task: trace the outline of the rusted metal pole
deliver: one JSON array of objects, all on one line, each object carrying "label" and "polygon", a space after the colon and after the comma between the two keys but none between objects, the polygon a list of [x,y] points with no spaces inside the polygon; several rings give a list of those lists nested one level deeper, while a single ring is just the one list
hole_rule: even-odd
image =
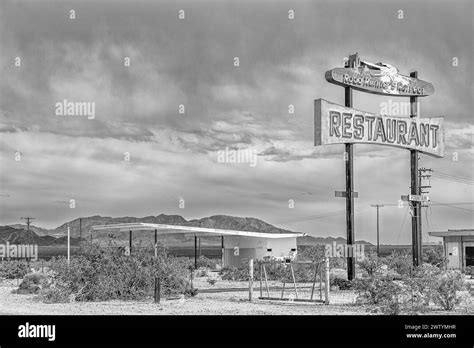
[{"label": "rusted metal pole", "polygon": [[293,268],[291,262],[290,264],[290,268],[293,281],[295,292],[296,299],[298,299],[298,293],[296,283],[296,281]]},{"label": "rusted metal pole", "polygon": [[319,270],[319,299],[322,300],[322,293],[323,275],[323,262],[325,261],[320,261],[319,266],[318,264]]},{"label": "rusted metal pole", "polygon": [[253,289],[254,271],[254,266],[253,259],[250,259],[249,262],[249,301],[252,301],[253,299]]},{"label": "rusted metal pole", "polygon": [[156,303],[160,303],[161,297],[161,287],[160,280],[157,276],[155,279],[155,284],[154,301]]},{"label": "rusted metal pole", "polygon": [[315,263],[314,272],[314,277],[312,286],[311,295],[311,300],[313,299],[314,291],[316,282],[317,274],[317,263]]},{"label": "rusted metal pole", "polygon": [[263,269],[265,278],[265,282],[267,294],[267,297],[270,297],[269,290],[267,275],[265,266],[263,263]]},{"label": "rusted metal pole", "polygon": [[[353,194],[354,190],[353,169],[353,144],[345,144],[346,161],[345,165],[346,183],[346,222],[347,242],[348,248],[352,248],[354,241],[354,199]],[[351,256],[347,258],[347,267],[348,279],[351,280],[355,278],[355,259]],[[349,87],[345,87],[345,106],[352,107],[352,89]]]},{"label": "rusted metal pole", "polygon": [[329,295],[330,285],[329,262],[329,258],[326,258],[325,261],[325,304],[329,304]]},{"label": "rusted metal pole", "polygon": [[69,266],[70,263],[70,228],[68,225],[67,230],[67,262]]},{"label": "rusted metal pole", "polygon": [[[286,283],[286,273],[288,272],[285,272],[283,279],[283,284],[281,296],[281,298],[282,300],[284,296],[284,292]],[[285,270],[285,271],[287,270],[286,265],[287,264],[284,264]]]},{"label": "rusted metal pole", "polygon": [[157,240],[157,229],[155,229],[154,232],[154,252],[156,258],[157,256],[157,247],[158,249]]},{"label": "rusted metal pole", "polygon": [[197,237],[195,234],[194,239],[194,257],[195,269],[197,269]]},{"label": "rusted metal pole", "polygon": [[[413,266],[422,266],[422,249],[421,216],[421,202],[416,201],[412,201],[408,203],[411,204],[413,209],[412,224],[412,244]],[[411,194],[415,195],[419,195],[420,191],[418,179],[418,151],[414,150],[410,150],[410,161],[411,183]],[[413,118],[417,117],[417,109],[418,97],[410,97],[410,117]],[[418,78],[418,73],[415,71],[410,73],[410,77]]]},{"label": "rusted metal pole", "polygon": [[[354,218],[354,190],[353,167],[353,144],[347,143],[345,145],[345,158],[346,190],[345,194],[346,200],[346,222],[347,242],[348,248],[352,248],[355,241]],[[353,280],[355,277],[355,259],[351,253],[347,260],[347,266],[348,280]],[[345,87],[345,107],[353,107],[353,95],[351,87]],[[354,68],[358,67],[358,54],[356,53],[349,56],[348,67]]]},{"label": "rusted metal pole", "polygon": [[224,237],[222,234],[221,239],[221,267],[224,267],[224,250],[225,252],[224,245]]}]

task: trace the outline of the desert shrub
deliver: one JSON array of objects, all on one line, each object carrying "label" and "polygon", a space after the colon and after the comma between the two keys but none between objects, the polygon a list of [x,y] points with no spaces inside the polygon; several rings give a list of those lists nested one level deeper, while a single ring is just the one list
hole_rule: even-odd
[{"label": "desert shrub", "polygon": [[466,268],[465,266],[464,272],[466,275],[470,275],[471,277],[471,279],[474,275],[474,267],[472,266],[467,266]]},{"label": "desert shrub", "polygon": [[404,301],[403,297],[404,289],[403,285],[399,282],[394,281],[388,277],[375,274],[376,275],[367,278],[357,279],[353,281],[353,287],[356,291],[358,296],[356,301],[376,306],[375,309],[380,311],[385,314],[396,315],[402,311]]},{"label": "desert shrub", "polygon": [[376,253],[374,252],[370,252],[367,256],[357,263],[357,265],[361,271],[362,271],[365,276],[371,277],[382,274],[385,265],[382,259],[378,257]]},{"label": "desert shrub", "polygon": [[336,286],[340,289],[338,290],[348,290],[352,289],[352,282],[346,279],[337,277],[331,277],[330,275],[330,286]]},{"label": "desert shrub", "polygon": [[299,259],[306,260],[310,260],[314,262],[316,262],[324,260],[325,256],[325,246],[323,245],[311,245],[313,246],[308,246],[304,248],[303,247],[300,253],[299,251],[298,258]]},{"label": "desert shrub", "polygon": [[353,287],[356,291],[358,296],[356,301],[372,305],[375,310],[379,310],[384,313],[394,315],[404,312],[409,312],[414,313],[423,312],[429,309],[431,301],[445,310],[453,310],[463,299],[455,293],[464,288],[465,284],[463,276],[460,272],[452,271],[443,271],[438,267],[431,264],[425,264],[420,267],[412,268],[409,272],[402,258],[394,257],[388,263],[404,274],[401,281],[394,281],[388,272],[384,272],[382,266],[378,269],[378,263],[374,260],[366,262],[364,265],[368,276],[353,281]]},{"label": "desert shrub", "polygon": [[430,264],[424,264],[420,267],[414,268],[412,274],[404,276],[403,280],[407,287],[407,293],[408,297],[405,307],[407,311],[416,313],[426,311],[429,307],[433,294],[433,289],[435,281],[441,272],[439,268]]},{"label": "desert shrub", "polygon": [[42,290],[40,293],[40,297],[43,302],[48,303],[66,303],[70,302],[72,297],[74,296],[67,287],[61,286],[51,286]]},{"label": "desert shrub", "polygon": [[54,283],[56,288],[61,290],[50,290],[45,299],[54,299],[57,294],[60,299],[61,295],[57,293],[61,291],[65,294],[73,294],[76,301],[97,301],[113,299],[140,299],[150,296],[150,291],[154,286],[154,278],[160,278],[161,291],[165,296],[184,293],[189,285],[188,279],[189,275],[188,269],[189,263],[188,259],[169,257],[164,251],[160,251],[157,258],[153,257],[154,251],[145,248],[139,249],[130,256],[124,255],[119,248],[105,248],[97,247],[71,259],[69,266],[64,258],[55,259],[51,261],[51,269],[54,273]]},{"label": "desert shrub", "polygon": [[441,273],[435,278],[432,291],[433,299],[436,304],[440,306],[444,309],[449,311],[454,309],[460,302],[461,298],[457,296],[456,291],[462,290],[465,286],[465,282],[463,276],[460,272],[452,271],[446,271]]},{"label": "desert shrub", "polygon": [[219,262],[217,260],[208,258],[204,256],[200,256],[197,260],[197,267],[200,268],[207,268],[213,270],[215,270]]},{"label": "desert shrub", "polygon": [[51,279],[48,275],[44,273],[37,272],[35,273],[30,273],[26,274],[21,282],[17,291],[18,294],[36,294],[40,292],[44,288],[49,287],[51,283]]},{"label": "desert shrub", "polygon": [[213,278],[208,278],[207,281],[211,286],[214,286],[216,284],[217,280]]},{"label": "desert shrub", "polygon": [[221,275],[222,279],[222,280],[239,281],[245,281],[249,279],[249,273],[247,268],[239,268],[232,266],[225,266],[227,267],[223,267],[219,273]]},{"label": "desert shrub", "polygon": [[[302,247],[298,254],[298,260],[309,260],[315,262],[321,262],[325,260],[326,254],[326,245],[314,245]],[[341,257],[329,257],[330,268],[341,268],[346,269],[346,259]]]},{"label": "desert shrub", "polygon": [[204,277],[208,276],[208,274],[207,269],[203,268],[197,270],[196,275],[198,277]]},{"label": "desert shrub", "polygon": [[28,265],[24,262],[17,260],[10,260],[8,261],[4,261],[0,262],[0,278],[12,279],[16,279],[23,278],[28,272]]},{"label": "desert shrub", "polygon": [[388,267],[388,268],[392,270],[402,277],[411,275],[413,271],[413,261],[411,253],[406,251],[398,252],[394,251],[391,255],[385,258],[384,262]]},{"label": "desert shrub", "polygon": [[424,263],[428,263],[432,265],[440,267],[444,265],[446,262],[446,258],[444,257],[444,253],[443,248],[440,244],[439,246],[435,246],[429,247],[423,249],[423,261]]}]

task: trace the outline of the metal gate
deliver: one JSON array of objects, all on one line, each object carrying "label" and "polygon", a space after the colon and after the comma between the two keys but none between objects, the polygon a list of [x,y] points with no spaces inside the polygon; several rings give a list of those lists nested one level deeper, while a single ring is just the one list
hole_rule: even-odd
[{"label": "metal gate", "polygon": [[[259,269],[260,277],[260,294],[259,299],[264,300],[284,301],[295,302],[308,302],[329,303],[329,258],[318,262],[304,261],[285,261],[278,263],[261,261]],[[275,275],[271,269],[277,265],[280,271],[275,278]],[[280,268],[283,267],[283,272]]]}]

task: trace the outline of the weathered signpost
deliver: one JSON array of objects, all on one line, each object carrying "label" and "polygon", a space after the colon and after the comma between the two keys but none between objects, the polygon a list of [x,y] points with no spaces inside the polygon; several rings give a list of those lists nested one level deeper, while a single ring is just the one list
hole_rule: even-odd
[{"label": "weathered signpost", "polygon": [[[321,99],[314,100],[314,130],[315,146],[331,144],[345,144],[346,182],[346,191],[336,191],[336,197],[346,197],[346,213],[347,243],[350,248],[355,241],[354,232],[354,199],[359,195],[354,191],[353,168],[353,144],[358,143],[383,145],[401,148],[410,150],[411,174],[411,194],[407,198],[413,208],[412,229],[413,262],[416,266],[421,264],[422,247],[421,234],[421,202],[428,199],[421,196],[417,178],[418,172],[418,152],[437,157],[444,157],[444,117],[428,118],[419,118],[416,109],[418,98],[430,95],[434,93],[433,85],[417,78],[417,72],[413,72],[408,76],[399,74],[397,69],[389,64],[361,61],[357,53],[349,56],[344,68],[337,68],[327,71],[325,75],[327,81],[345,87],[345,106],[340,105]],[[381,95],[401,97],[410,97],[410,117],[397,117],[382,115],[378,115],[352,108],[352,89],[364,92]],[[349,257],[347,261],[348,279],[352,280],[355,276],[355,261],[353,257]]]}]

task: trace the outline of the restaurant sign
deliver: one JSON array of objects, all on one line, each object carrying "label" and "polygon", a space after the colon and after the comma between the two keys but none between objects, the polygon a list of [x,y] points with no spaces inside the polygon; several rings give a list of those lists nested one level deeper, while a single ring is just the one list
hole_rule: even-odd
[{"label": "restaurant sign", "polygon": [[336,104],[322,99],[316,99],[314,103],[314,125],[315,145],[357,143],[376,144],[414,150],[436,157],[444,157],[444,117],[424,118],[382,116]]},{"label": "restaurant sign", "polygon": [[397,68],[385,63],[372,63],[360,60],[357,67],[337,68],[327,71],[325,76],[327,81],[339,85],[370,93],[376,94],[408,97],[411,96],[421,97],[430,95],[434,93],[434,88],[432,84],[416,78],[399,74]]}]

